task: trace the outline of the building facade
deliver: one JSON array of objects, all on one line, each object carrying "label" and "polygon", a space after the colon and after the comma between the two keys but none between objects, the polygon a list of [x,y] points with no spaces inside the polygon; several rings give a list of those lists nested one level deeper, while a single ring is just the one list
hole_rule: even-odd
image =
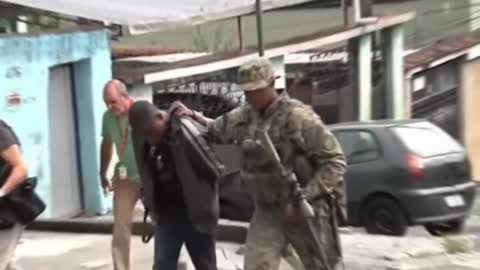
[{"label": "building facade", "polygon": [[105,82],[111,78],[111,51],[108,31],[90,29],[71,32],[44,33],[37,35],[0,35],[0,118],[12,126],[19,137],[25,157],[29,166],[29,174],[38,178],[37,192],[45,201],[48,207],[42,217],[47,218],[60,218],[76,216],[81,213],[98,213],[110,208],[109,201],[104,198],[100,188],[98,174],[99,160],[98,156],[102,114],[105,109],[102,98],[102,89]]}]

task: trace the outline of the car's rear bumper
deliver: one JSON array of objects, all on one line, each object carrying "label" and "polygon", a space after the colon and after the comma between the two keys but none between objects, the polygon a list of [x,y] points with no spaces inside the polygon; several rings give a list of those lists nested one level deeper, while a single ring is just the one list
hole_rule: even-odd
[{"label": "car's rear bumper", "polygon": [[[477,184],[474,181],[453,186],[426,189],[408,190],[399,194],[399,198],[406,209],[412,225],[423,224],[434,222],[439,222],[457,219],[462,219],[468,216],[474,202],[477,188]],[[463,200],[464,204],[460,206],[449,206],[446,201],[446,197],[459,195]]]}]

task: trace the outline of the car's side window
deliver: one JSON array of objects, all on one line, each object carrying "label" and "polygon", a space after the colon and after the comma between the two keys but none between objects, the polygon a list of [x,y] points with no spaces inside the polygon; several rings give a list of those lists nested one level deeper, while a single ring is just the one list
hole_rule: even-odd
[{"label": "car's side window", "polygon": [[343,149],[344,154],[347,160],[348,164],[353,164],[367,162],[377,160],[380,156],[380,147],[375,137],[371,132],[365,131],[356,130],[354,131],[338,131],[334,133]]}]

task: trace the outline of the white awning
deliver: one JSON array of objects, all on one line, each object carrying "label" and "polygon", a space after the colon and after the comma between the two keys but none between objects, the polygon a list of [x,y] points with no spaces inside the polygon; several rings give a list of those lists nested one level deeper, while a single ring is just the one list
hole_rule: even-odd
[{"label": "white awning", "polygon": [[[255,0],[93,0],[95,1],[81,0],[2,0],[2,1],[24,6],[57,13],[100,21],[107,23],[125,26],[128,30],[130,34],[139,34],[164,30],[204,23],[210,21],[233,17],[251,13],[255,11]],[[263,10],[268,10],[313,1],[311,0],[262,0],[262,6]]]},{"label": "white awning", "polygon": [[[258,51],[254,47],[239,51],[232,51],[214,54],[201,54],[191,53],[182,55],[182,57],[172,57],[158,56],[137,58],[135,62],[144,62],[145,65],[135,65],[132,67],[128,65],[128,61],[117,61],[119,67],[115,72],[116,76],[132,84],[136,83],[147,84],[213,72],[239,66],[247,61],[258,57]],[[376,32],[386,28],[405,23],[415,17],[415,12],[410,12],[401,14],[384,16],[378,17],[376,23],[362,24],[352,27],[334,28],[307,35],[298,36],[294,39],[290,39],[265,45],[265,56],[271,59],[299,52],[303,52],[317,48],[332,45],[370,33]],[[292,59],[285,59],[291,63]]]}]

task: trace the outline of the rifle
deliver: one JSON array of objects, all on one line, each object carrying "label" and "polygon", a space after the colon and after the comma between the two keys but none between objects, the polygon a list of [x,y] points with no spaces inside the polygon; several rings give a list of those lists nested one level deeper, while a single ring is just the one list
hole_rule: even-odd
[{"label": "rifle", "polygon": [[284,167],[276,150],[266,130],[262,130],[257,133],[260,144],[261,144],[269,157],[273,159],[277,170],[279,170],[281,175],[288,183],[290,187],[294,205],[300,212],[305,221],[317,247],[321,262],[326,266],[327,270],[331,270],[331,267],[328,261],[319,236],[316,230],[315,217],[315,213],[312,206],[310,204],[306,199],[303,191],[294,172],[288,170]]}]

